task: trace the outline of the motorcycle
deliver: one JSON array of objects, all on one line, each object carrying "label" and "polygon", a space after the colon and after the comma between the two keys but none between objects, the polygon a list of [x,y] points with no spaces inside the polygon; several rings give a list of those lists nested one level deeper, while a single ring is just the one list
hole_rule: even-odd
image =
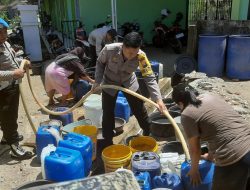
[{"label": "motorcycle", "polygon": [[16,47],[18,49],[16,50],[21,49],[25,48],[24,47],[24,44],[23,31],[21,27],[19,26],[17,26],[17,27],[12,30],[12,31],[8,36],[8,40],[7,40],[11,45]]},{"label": "motorcycle", "polygon": [[174,22],[172,27],[169,27],[162,23],[162,21],[167,17],[163,17],[159,20],[156,20],[154,23],[154,30],[156,34],[154,36],[152,40],[154,46],[157,47],[162,48],[167,45],[170,45],[174,51],[175,53],[180,54],[182,49],[183,43],[182,45],[181,38],[183,38],[185,36],[183,32],[181,31],[179,22],[181,21],[183,17],[182,13],[177,13],[176,18]]}]

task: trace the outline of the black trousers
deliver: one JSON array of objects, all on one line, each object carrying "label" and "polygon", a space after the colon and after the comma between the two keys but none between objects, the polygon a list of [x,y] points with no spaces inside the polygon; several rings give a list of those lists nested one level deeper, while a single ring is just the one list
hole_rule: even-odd
[{"label": "black trousers", "polygon": [[[114,111],[116,103],[117,95],[117,93],[114,97],[110,95],[104,91],[102,91],[102,105],[103,111],[102,130],[102,134],[105,140],[111,142],[115,133],[113,131],[115,127],[115,115]],[[149,133],[150,129],[150,122],[147,111],[144,105],[143,101],[131,95],[124,93],[125,96],[129,104],[132,111],[138,122],[140,126],[143,130],[144,132]],[[137,91],[138,94],[141,91]]]},{"label": "black trousers", "polygon": [[19,97],[19,89],[18,85],[14,85],[1,90],[0,91],[0,118],[1,128],[3,132],[3,136],[6,140],[8,144],[12,144],[18,142],[18,138],[17,140],[18,134],[17,130],[18,126],[17,121],[18,117]]},{"label": "black trousers", "polygon": [[95,67],[96,65],[97,56],[96,53],[96,46],[90,45],[89,52],[89,57],[91,58],[91,62],[90,67]]}]

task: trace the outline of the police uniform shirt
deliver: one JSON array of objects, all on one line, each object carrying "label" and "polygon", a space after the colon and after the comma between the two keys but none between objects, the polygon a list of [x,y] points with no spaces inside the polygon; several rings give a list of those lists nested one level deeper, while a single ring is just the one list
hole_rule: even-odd
[{"label": "police uniform shirt", "polygon": [[[131,60],[124,61],[122,53],[122,43],[114,43],[105,46],[101,52],[97,60],[95,78],[96,83],[105,85],[106,84],[113,85],[122,86],[129,89],[133,91],[138,91],[139,85],[136,76],[134,72],[139,68],[150,93],[152,100],[155,101],[159,99],[162,99],[158,84],[157,85],[156,79],[146,55],[143,51],[140,50],[135,58]],[[104,89],[104,91],[113,96],[117,93],[117,90],[111,89]]]},{"label": "police uniform shirt", "polygon": [[6,42],[0,45],[0,90],[5,88],[14,82],[15,82],[13,77],[14,75],[14,70],[18,68],[19,66],[17,62],[17,60],[15,60],[15,56],[13,52],[9,43],[7,42]]}]

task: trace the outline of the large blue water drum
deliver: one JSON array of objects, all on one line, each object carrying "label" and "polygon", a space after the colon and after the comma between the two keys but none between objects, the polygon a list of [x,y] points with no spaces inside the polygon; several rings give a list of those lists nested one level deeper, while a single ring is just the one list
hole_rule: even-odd
[{"label": "large blue water drum", "polygon": [[228,41],[227,54],[226,73],[229,78],[245,80],[250,79],[250,36],[244,35],[233,35],[229,37]]},{"label": "large blue water drum", "polygon": [[158,73],[159,76],[159,62],[155,61],[150,61],[151,66],[153,71],[154,72]]},{"label": "large blue water drum", "polygon": [[198,71],[206,73],[209,77],[220,77],[223,75],[225,62],[225,52],[226,48],[227,36],[225,35],[217,36],[219,35],[200,35],[199,37],[198,58]]}]

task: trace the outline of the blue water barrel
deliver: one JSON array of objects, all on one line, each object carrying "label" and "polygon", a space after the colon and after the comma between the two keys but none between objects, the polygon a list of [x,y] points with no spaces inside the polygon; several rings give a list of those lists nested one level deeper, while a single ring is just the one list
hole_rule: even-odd
[{"label": "blue water barrel", "polygon": [[45,172],[47,180],[58,182],[71,180],[84,178],[85,176],[84,161],[80,152],[79,151],[66,148],[62,147],[57,147],[56,151],[50,153],[50,155],[45,157]]},{"label": "blue water barrel", "polygon": [[153,188],[167,188],[175,190],[184,190],[183,185],[182,185],[180,177],[176,174],[170,174],[164,173],[160,176],[155,176],[153,179],[153,183],[152,181]]},{"label": "blue water barrel", "polygon": [[121,97],[117,97],[115,108],[115,117],[118,117],[123,118],[127,123],[130,117],[130,108],[126,98]]},{"label": "blue water barrel", "polygon": [[74,133],[68,133],[68,134],[64,136],[63,140],[60,140],[58,146],[59,147],[64,147],[80,151],[82,155],[85,164],[84,169],[85,167],[85,175],[87,176],[89,173],[91,169],[92,165],[92,143],[91,139],[87,136]]},{"label": "blue water barrel", "polygon": [[75,101],[79,101],[82,97],[83,96],[88,92],[90,91],[91,87],[91,86],[87,81],[83,80],[80,80],[75,83],[73,84],[72,85],[71,87],[74,98]]},{"label": "blue water barrel", "polygon": [[49,145],[47,144],[54,144],[52,145],[57,146],[57,143],[55,137],[49,132],[46,130],[52,127],[57,130],[59,131],[59,127],[57,126],[51,126],[47,125],[45,126],[41,126],[39,127],[37,132],[36,135],[36,150],[38,162],[42,161],[40,159],[40,158],[42,150],[45,147]]},{"label": "blue water barrel", "polygon": [[193,187],[190,182],[190,177],[186,176],[189,171],[191,167],[189,163],[185,161],[185,162],[182,163],[181,168],[181,178],[185,189],[192,190],[211,190],[212,188],[212,183],[214,171],[214,167],[215,167],[214,163],[204,160],[200,160],[199,165],[199,170],[201,177],[201,181],[202,181],[200,185],[196,187]]},{"label": "blue water barrel", "polygon": [[233,35],[229,37],[228,41],[227,54],[226,73],[229,78],[245,80],[250,79],[250,36],[242,35]]},{"label": "blue water barrel", "polygon": [[135,172],[134,175],[141,189],[142,190],[151,190],[151,181],[150,174],[147,172]]},{"label": "blue water barrel", "polygon": [[218,36],[216,35],[201,35],[199,36],[198,57],[198,71],[206,73],[209,77],[220,77],[223,75],[225,62],[225,52],[226,48],[227,36],[225,35]]},{"label": "blue water barrel", "polygon": [[137,152],[132,155],[131,164],[132,171],[135,173],[138,172],[149,172],[151,180],[156,176],[160,175],[161,173],[161,168],[160,159],[158,155],[156,153],[152,152]]},{"label": "blue water barrel", "polygon": [[[59,120],[61,121],[63,126],[64,126],[73,122],[73,115],[71,111],[70,113],[69,113],[62,115],[51,115],[50,113],[49,117],[50,119],[54,119]],[[60,112],[65,111],[70,108],[64,107],[58,107],[53,110],[56,112]]]}]

